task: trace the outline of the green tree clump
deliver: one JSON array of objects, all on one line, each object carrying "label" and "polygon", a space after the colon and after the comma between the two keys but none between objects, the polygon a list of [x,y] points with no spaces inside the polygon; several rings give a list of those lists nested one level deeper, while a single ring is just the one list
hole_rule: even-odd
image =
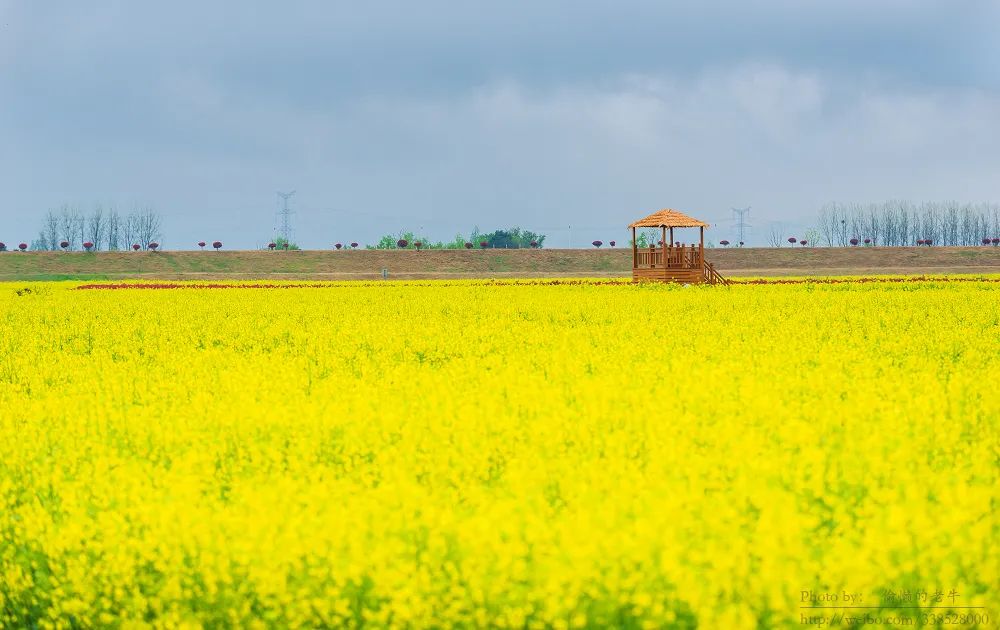
[{"label": "green tree clump", "polygon": [[537,233],[517,227],[512,227],[506,230],[498,229],[490,233],[483,233],[476,227],[471,234],[469,242],[473,243],[478,247],[480,242],[486,241],[489,248],[530,248],[533,241],[540,248],[544,246],[545,235]]},{"label": "green tree clump", "polygon": [[285,245],[288,245],[287,249],[292,250],[299,250],[300,248],[296,243],[288,241],[288,239],[279,236],[273,241],[276,245],[276,249],[281,250],[285,249]]},{"label": "green tree clump", "polygon": [[397,242],[404,239],[407,243],[406,249],[415,249],[415,242],[421,242],[421,249],[464,249],[467,242],[473,243],[478,249],[481,242],[487,242],[489,248],[529,248],[534,241],[538,247],[542,247],[545,239],[545,235],[515,227],[505,230],[499,229],[489,233],[482,232],[476,226],[468,238],[461,234],[456,234],[453,240],[447,242],[433,241],[424,235],[419,237],[412,231],[402,230],[395,234],[387,234],[383,236],[374,244],[366,245],[366,249],[399,249]]}]

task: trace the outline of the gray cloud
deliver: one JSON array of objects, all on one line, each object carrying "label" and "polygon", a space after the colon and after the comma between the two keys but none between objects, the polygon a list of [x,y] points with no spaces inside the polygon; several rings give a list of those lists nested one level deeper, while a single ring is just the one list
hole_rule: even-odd
[{"label": "gray cloud", "polygon": [[372,240],[385,231],[423,226],[432,237],[449,238],[457,231],[517,224],[550,232],[554,246],[577,242],[622,237],[624,224],[638,214],[669,205],[721,222],[715,238],[726,236],[730,206],[752,204],[755,222],[780,221],[805,227],[823,202],[904,197],[914,199],[996,199],[1000,108],[995,45],[984,30],[999,15],[990,3],[887,2],[802,3],[776,0],[764,3],[707,2],[683,10],[652,2],[516,3],[487,7],[447,3],[370,3],[364,7],[319,2],[235,12],[182,1],[153,9],[126,2],[104,2],[98,7],[0,2],[0,135],[0,162],[7,195],[0,205],[0,240],[30,240],[45,209],[64,203],[153,203],[166,217],[168,246],[183,247],[201,238],[219,238],[246,248],[271,237],[277,189],[296,188],[297,228],[302,243],[319,248],[337,240]]}]

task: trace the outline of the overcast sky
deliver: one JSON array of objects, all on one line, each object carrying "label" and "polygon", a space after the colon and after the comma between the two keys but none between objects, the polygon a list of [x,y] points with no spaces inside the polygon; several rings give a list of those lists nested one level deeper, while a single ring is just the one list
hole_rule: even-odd
[{"label": "overcast sky", "polygon": [[0,0],[0,241],[31,241],[46,210],[70,203],[88,211],[95,205],[151,205],[164,216],[164,243],[174,249],[193,247],[197,240],[223,240],[228,248],[251,248],[273,239],[279,190],[293,190],[295,238],[306,248],[319,248],[411,228],[443,241],[460,232],[517,225],[548,234],[547,246],[583,245],[596,238],[625,240],[627,222],[666,206],[712,221],[711,239],[732,238],[731,207],[749,205],[758,243],[773,220],[804,231],[824,203],[888,199],[1000,201],[1000,2],[969,0],[706,1],[550,0],[491,2],[388,1],[174,2]]}]

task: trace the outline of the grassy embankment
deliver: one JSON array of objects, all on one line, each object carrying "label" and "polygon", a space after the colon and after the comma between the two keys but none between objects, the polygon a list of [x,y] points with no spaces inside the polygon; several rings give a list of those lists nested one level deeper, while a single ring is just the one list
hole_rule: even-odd
[{"label": "grassy embankment", "polygon": [[[256,278],[332,280],[381,278],[381,269],[387,269],[392,279],[506,277],[618,277],[630,275],[631,253],[628,248],[627,249],[545,250],[332,251],[301,251],[279,252],[259,251],[97,252],[5,252],[0,255],[0,281],[25,280],[95,280],[137,278],[178,279],[252,279]],[[726,276],[836,275],[955,273],[1000,273],[1000,248],[989,247],[947,248],[779,248],[709,249],[705,255]]]}]

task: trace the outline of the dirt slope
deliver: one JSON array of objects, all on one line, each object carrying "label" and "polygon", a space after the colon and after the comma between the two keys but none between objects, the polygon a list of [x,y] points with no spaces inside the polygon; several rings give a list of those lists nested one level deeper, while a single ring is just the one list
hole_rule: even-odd
[{"label": "dirt slope", "polygon": [[[161,278],[174,279],[270,278],[275,279],[380,279],[382,269],[387,269],[390,278],[537,277],[586,276],[590,277],[629,276],[631,267],[630,249],[547,250],[543,250],[333,251],[297,251],[281,252],[257,251],[208,251],[116,253],[50,252],[0,252],[0,280]],[[1000,273],[1000,247],[958,248],[857,248],[756,248],[707,250],[706,257],[725,275],[823,275],[891,273]]]}]

